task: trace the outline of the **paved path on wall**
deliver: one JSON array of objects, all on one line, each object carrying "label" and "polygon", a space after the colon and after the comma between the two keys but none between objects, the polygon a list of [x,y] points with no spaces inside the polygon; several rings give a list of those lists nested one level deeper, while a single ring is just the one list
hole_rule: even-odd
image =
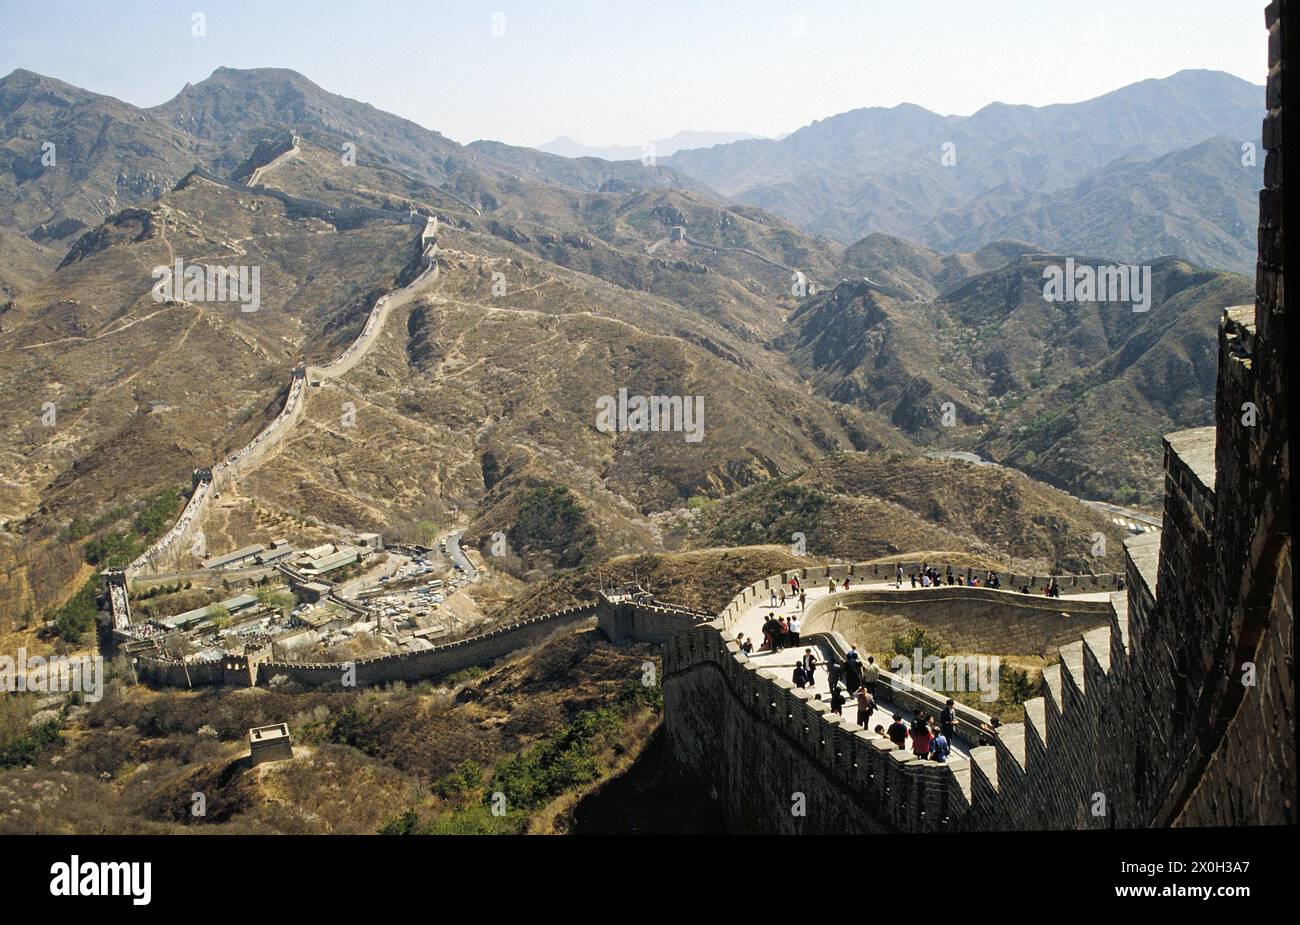
[{"label": "paved path on wall", "polygon": [[[762,626],[771,614],[790,616],[801,612],[797,596],[791,598],[787,591],[787,602],[785,606],[772,607],[767,600],[762,600],[747,609],[732,629],[732,633],[743,633],[754,640],[756,646],[761,645],[763,637]],[[755,651],[750,657],[759,667],[773,669],[778,676],[791,681],[794,666],[809,645],[802,643],[796,647],[785,649],[775,653]],[[882,698],[877,700],[877,709],[871,717],[868,728],[873,729],[878,724],[888,728],[895,713],[901,715],[904,722],[910,723],[914,715],[912,711],[898,706]],[[828,670],[823,666],[816,671],[814,690],[829,704]],[[806,588],[808,609],[816,601],[829,596],[828,587]],[[856,722],[857,711],[855,700],[847,697],[842,716]],[[851,590],[873,590],[894,589],[893,583],[878,583],[851,586]],[[954,752],[968,757],[970,744],[959,737],[951,745]],[[825,662],[834,654],[828,645],[814,646],[819,662]],[[883,693],[885,688],[878,684],[878,692]]]},{"label": "paved path on wall", "polygon": [[[775,653],[754,653],[749,658],[761,668],[771,669],[779,677],[791,680],[794,667],[807,648],[813,648],[820,662],[825,662],[833,653],[829,646],[824,644],[813,646],[802,644],[796,647],[785,649]],[[911,710],[897,705],[882,697],[878,697],[876,709],[871,716],[867,728],[870,732],[878,724],[888,729],[895,714],[900,715],[905,723],[910,724],[915,715]],[[830,702],[827,668],[819,666],[815,675],[815,683],[812,689],[826,704]],[[950,744],[954,753],[968,758],[971,745],[964,737],[956,736]],[[846,699],[842,714],[845,719],[856,722],[857,716],[856,700],[846,695]],[[877,693],[884,694],[889,689],[877,684]],[[783,613],[789,608],[778,608],[778,612]],[[761,627],[756,636],[761,642]]]},{"label": "paved path on wall", "polygon": [[[787,604],[773,608],[766,598],[758,600],[745,611],[730,630],[731,636],[742,633],[754,640],[756,646],[761,645],[763,637],[762,626],[771,614],[791,616],[800,612],[797,596],[791,597],[787,591]],[[778,676],[790,680],[794,666],[808,645],[801,645],[774,653],[756,651],[749,657],[760,667],[773,669]],[[896,712],[902,716],[904,721],[910,723],[914,714],[909,710],[879,698],[876,711],[871,718],[868,728],[872,728],[879,723],[887,728]],[[850,593],[858,590],[889,591],[898,590],[894,582],[877,582],[851,585]],[[829,703],[828,673],[822,666],[816,673],[815,690]],[[824,586],[806,588],[808,609],[815,602],[829,596],[829,588]],[[1109,600],[1109,592],[1091,592],[1067,596],[1071,600]],[[967,757],[972,744],[959,737],[952,745],[954,752]],[[856,704],[847,698],[843,715],[850,720],[856,720]],[[817,650],[818,660],[823,663],[833,654],[828,645],[818,645]],[[912,590],[909,580],[903,583],[903,590]],[[940,586],[937,590],[945,590],[953,586]],[[979,709],[978,702],[967,705]],[[888,664],[880,664],[887,670]]]},{"label": "paved path on wall", "polygon": [[[767,598],[759,599],[747,609],[732,628],[733,633],[740,632],[752,637],[759,643],[762,639],[762,626],[771,612],[789,617],[799,611],[798,596],[791,598],[787,586],[787,605],[772,609]],[[876,581],[859,584],[853,583],[849,592],[866,590],[877,591],[892,591],[899,590],[892,581]],[[1063,593],[1060,600],[1083,601],[1109,601],[1110,591],[1067,595]],[[829,596],[828,586],[821,585],[806,588],[808,610],[816,600]],[[909,580],[904,579],[902,590],[913,591]],[[944,585],[930,590],[944,591],[958,587]],[[1031,598],[1042,598],[1043,595],[1021,595]],[[1003,592],[1011,595],[1018,592]]]},{"label": "paved path on wall", "polygon": [[278,155],[266,164],[254,169],[246,181],[246,185],[251,189],[260,185],[266,173],[279,166],[289,159],[297,156],[300,151],[295,137],[294,142],[289,149]]}]

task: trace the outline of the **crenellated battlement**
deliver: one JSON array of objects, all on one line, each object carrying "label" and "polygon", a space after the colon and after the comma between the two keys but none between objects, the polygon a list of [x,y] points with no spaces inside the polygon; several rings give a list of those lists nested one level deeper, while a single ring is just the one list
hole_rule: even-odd
[{"label": "crenellated battlement", "polygon": [[349,685],[360,687],[393,682],[422,680],[490,661],[522,648],[539,643],[552,633],[589,620],[596,615],[597,604],[570,607],[494,628],[483,633],[411,653],[395,653],[347,662],[309,662],[271,659],[269,648],[256,656],[226,656],[216,660],[187,661],[156,656],[138,656],[134,661],[138,677],[161,686],[189,687],[218,684],[249,686],[268,683],[278,676],[309,687],[343,684],[347,672]]},{"label": "crenellated battlement", "polygon": [[[1125,541],[1125,591],[1110,594],[1098,624],[1058,647],[1059,663],[1044,670],[1041,695],[1024,703],[1023,722],[1001,725],[992,744],[972,748],[969,759],[936,764],[896,751],[749,659],[730,638],[740,616],[794,574],[811,587],[858,574],[858,566],[835,565],[773,575],[744,588],[710,624],[687,629],[667,644],[665,663],[665,726],[675,757],[710,784],[732,829],[747,832],[838,832],[1053,829],[1295,823],[1295,694],[1290,542],[1289,341],[1285,322],[1282,169],[1283,4],[1275,0],[1266,8],[1270,63],[1264,136],[1267,160],[1261,199],[1256,305],[1228,307],[1220,324],[1216,425],[1173,433],[1164,438],[1165,498],[1162,532]],[[805,623],[835,608],[884,602],[914,607],[943,589],[841,592],[816,601]],[[979,599],[1014,609],[1016,594],[954,587],[943,606]],[[908,704],[892,676],[886,683],[904,708],[933,710],[933,699]],[[790,812],[793,797],[804,799],[804,815]]]}]

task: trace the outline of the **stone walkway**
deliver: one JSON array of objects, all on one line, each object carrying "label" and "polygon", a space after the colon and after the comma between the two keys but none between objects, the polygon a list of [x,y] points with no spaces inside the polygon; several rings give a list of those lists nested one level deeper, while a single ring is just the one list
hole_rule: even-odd
[{"label": "stone walkway", "polygon": [[[792,598],[787,589],[787,603],[774,607],[765,599],[757,602],[745,611],[731,631],[733,636],[742,633],[753,640],[756,647],[762,644],[762,626],[771,614],[789,617],[800,612],[797,596]],[[760,667],[771,669],[779,676],[790,680],[795,666],[809,644],[802,644],[775,653],[754,651],[750,657]],[[888,728],[895,713],[899,713],[907,724],[915,717],[910,710],[898,707],[882,698],[877,698],[877,708],[870,720],[869,729],[879,724]],[[829,702],[828,673],[820,665],[815,676],[815,692],[820,694],[823,700]],[[880,591],[898,590],[892,581],[851,584],[851,591],[865,590]],[[830,595],[827,586],[805,588],[807,597],[806,609],[810,609],[814,602]],[[1063,596],[1073,600],[1103,601],[1109,599],[1109,592],[1090,592]],[[951,745],[955,753],[968,757],[971,743],[958,736]],[[856,720],[856,702],[847,696],[843,715],[850,720]],[[813,647],[819,662],[825,662],[833,654],[827,645]],[[904,579],[903,590],[912,590],[910,581]],[[883,694],[888,689],[879,685],[878,691]],[[953,586],[941,586],[935,590],[946,590]]]}]

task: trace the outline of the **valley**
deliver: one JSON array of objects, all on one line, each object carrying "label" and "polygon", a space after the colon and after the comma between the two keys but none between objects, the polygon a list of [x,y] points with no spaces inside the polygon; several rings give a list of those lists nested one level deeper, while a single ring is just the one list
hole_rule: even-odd
[{"label": "valley", "polygon": [[[99,688],[0,697],[0,832],[8,834],[579,834],[804,830],[751,793],[756,781],[798,782],[814,800],[808,831],[970,832],[1029,827],[1037,810],[1051,827],[1103,827],[1073,807],[1079,767],[1106,779],[1122,826],[1153,824],[1184,769],[1169,752],[1208,763],[1182,722],[1196,710],[1226,729],[1234,690],[1215,688],[1218,661],[1247,652],[1218,603],[1239,598],[1229,578],[1251,505],[1226,506],[1274,432],[1229,458],[1224,410],[1248,394],[1278,420],[1270,362],[1250,367],[1268,227],[1257,203],[1267,170],[1242,152],[1275,140],[1260,128],[1265,88],[1220,71],[1183,70],[1078,102],[1037,107],[993,102],[968,116],[943,116],[911,103],[843,111],[778,137],[686,130],[635,149],[585,146],[564,135],[536,149],[485,139],[467,142],[323,87],[289,67],[219,67],[155,105],[139,106],[19,67],[0,79],[0,652],[99,663]],[[852,708],[877,717],[945,715],[943,757],[903,753]],[[988,690],[921,679],[925,655],[991,679]],[[1254,547],[1242,581],[1271,581],[1276,545]],[[1128,719],[1165,725],[1136,743]]]}]

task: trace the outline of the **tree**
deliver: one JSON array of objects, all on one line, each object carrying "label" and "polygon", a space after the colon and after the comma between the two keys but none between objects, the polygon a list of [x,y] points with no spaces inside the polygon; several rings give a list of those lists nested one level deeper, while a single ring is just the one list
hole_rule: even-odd
[{"label": "tree", "polygon": [[213,603],[206,608],[205,615],[218,630],[224,627],[231,619],[231,614],[228,608],[218,603]]},{"label": "tree", "polygon": [[279,611],[282,615],[296,603],[296,599],[291,593],[280,588],[265,585],[257,590],[256,595],[258,601],[262,606]]},{"label": "tree", "polygon": [[418,523],[416,528],[419,538],[424,545],[432,545],[438,536],[439,530],[438,526],[431,521],[423,520]]}]

